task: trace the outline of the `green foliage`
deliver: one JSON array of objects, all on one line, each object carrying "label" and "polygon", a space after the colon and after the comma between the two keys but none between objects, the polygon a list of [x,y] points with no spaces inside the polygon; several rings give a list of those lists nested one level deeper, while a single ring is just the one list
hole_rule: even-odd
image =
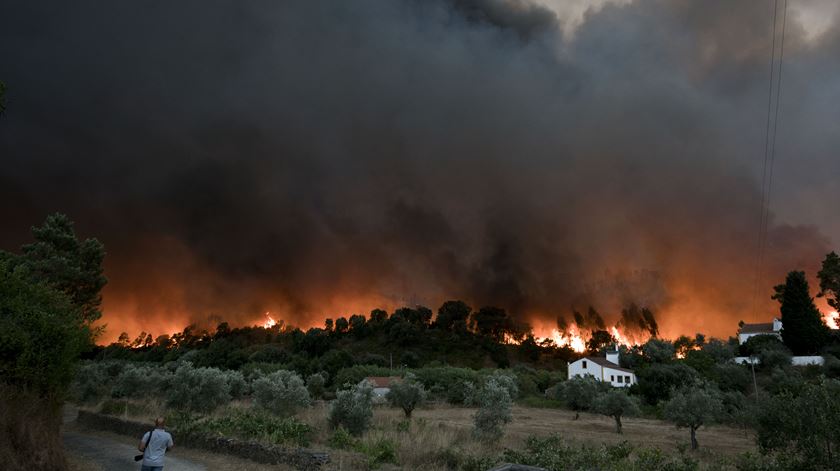
[{"label": "green foliage", "polygon": [[593,411],[606,416],[613,417],[616,423],[616,433],[622,433],[622,428],[621,417],[628,416],[638,415],[640,412],[638,401],[635,397],[631,397],[622,389],[614,388],[598,395],[593,402],[592,407]]},{"label": "green foliage", "polygon": [[308,407],[311,401],[309,393],[303,380],[296,373],[284,370],[280,370],[255,380],[252,385],[253,397],[256,405],[273,413],[284,417],[293,415],[301,408]]},{"label": "green foliage", "polygon": [[103,274],[102,264],[105,253],[103,245],[97,239],[88,239],[80,242],[76,237],[72,221],[65,215],[57,213],[48,216],[43,226],[31,228],[36,242],[22,246],[23,253],[21,260],[35,279],[45,282],[55,289],[67,295],[71,302],[79,307],[82,320],[89,323],[100,318],[101,290],[108,281]]},{"label": "green foliage", "polygon": [[140,398],[152,396],[157,396],[159,392],[167,390],[172,380],[172,375],[168,372],[159,368],[147,366],[136,366],[128,363],[122,370],[119,375],[115,378],[111,392],[112,397],[117,397]]},{"label": "green foliage", "polygon": [[718,339],[711,339],[702,346],[701,351],[713,358],[716,363],[721,364],[727,363],[733,359],[735,355],[734,347],[733,346]]},{"label": "green foliage", "polygon": [[396,443],[392,440],[381,437],[377,439],[368,441],[366,440],[360,441],[355,445],[354,450],[365,455],[368,460],[368,467],[375,469],[381,464],[397,462]]},{"label": "green foliage", "polygon": [[436,320],[436,324],[438,328],[462,333],[467,330],[467,324],[472,310],[467,304],[462,301],[447,301],[439,308]]},{"label": "green foliage", "polygon": [[6,384],[48,396],[60,396],[64,394],[73,378],[76,362],[91,335],[82,318],[79,308],[66,296],[35,280],[25,265],[12,268],[10,258],[0,257],[0,376]]},{"label": "green foliage", "polygon": [[599,394],[606,391],[610,386],[597,380],[593,376],[586,375],[581,377],[575,377],[558,385],[557,393],[556,397],[564,402],[567,407],[577,413],[591,410],[595,399]]},{"label": "green foliage", "polygon": [[504,375],[493,375],[485,383],[475,394],[472,401],[480,406],[474,416],[474,428],[473,432],[476,438],[485,442],[497,442],[504,434],[504,425],[512,421],[512,399],[509,386],[504,379]]},{"label": "green foliage", "polygon": [[309,392],[312,397],[317,399],[323,397],[327,380],[326,373],[314,373],[306,378],[306,386]]},{"label": "green foliage", "polygon": [[79,367],[77,371],[71,387],[71,395],[74,400],[81,403],[95,403],[106,395],[109,387],[108,383],[109,379],[105,370],[101,362],[86,362]]},{"label": "green foliage", "polygon": [[476,385],[481,379],[481,374],[477,371],[466,368],[444,367],[435,367],[433,368],[422,368],[414,371],[418,381],[422,383],[426,389],[430,394],[445,398],[450,404],[463,404],[465,400],[466,395],[469,385]]},{"label": "green foliage", "polygon": [[822,316],[814,304],[809,292],[808,282],[803,271],[793,271],[788,274],[784,285],[779,285],[774,288],[776,293],[773,297],[781,303],[782,338],[786,346],[796,355],[806,355],[818,352],[825,343],[828,337],[828,329],[822,320]]},{"label": "green foliage", "polygon": [[404,377],[403,381],[392,383],[387,398],[390,404],[394,407],[400,408],[404,411],[405,417],[410,419],[414,409],[425,401],[426,397],[426,392],[422,384],[418,382],[413,374],[409,373]]},{"label": "green foliage", "polygon": [[746,393],[752,390],[753,383],[751,373],[748,366],[740,365],[730,363],[715,365],[713,372],[713,376],[719,388],[723,391],[737,391],[742,393]]},{"label": "green foliage", "polygon": [[723,404],[719,392],[707,386],[701,384],[686,385],[676,391],[673,396],[664,406],[663,413],[666,419],[672,422],[678,427],[684,427],[690,429],[691,443],[692,449],[697,449],[698,445],[695,433],[699,427],[712,423],[719,419],[723,413]]},{"label": "green foliage", "polygon": [[832,251],[825,258],[822,263],[821,269],[817,275],[819,280],[820,290],[818,296],[826,296],[828,305],[840,312],[840,257],[836,253]]},{"label": "green foliage", "polygon": [[348,385],[353,385],[358,383],[368,377],[377,376],[390,376],[394,373],[391,369],[387,368],[370,365],[356,365],[351,367],[342,369],[338,371],[333,382],[336,387],[342,388]]},{"label": "green foliage", "polygon": [[696,382],[698,378],[697,372],[693,369],[681,363],[673,364],[654,364],[646,368],[641,369],[637,372],[639,392],[647,403],[651,405],[656,405],[661,401],[669,399],[672,390]]},{"label": "green foliage", "polygon": [[353,449],[356,445],[357,441],[353,435],[342,426],[337,426],[328,440],[328,444],[333,448],[347,450]]},{"label": "green foliage", "polygon": [[816,384],[804,383],[797,394],[789,392],[768,399],[762,408],[757,420],[758,443],[763,450],[774,451],[785,454],[798,465],[796,469],[837,469],[838,459],[840,455],[840,436],[837,432],[837,425],[840,421],[840,382],[833,380],[825,380]]},{"label": "green foliage", "polygon": [[540,467],[552,471],[580,470],[585,471],[694,471],[699,469],[698,462],[692,458],[684,456],[672,457],[664,454],[658,449],[634,447],[625,442],[613,445],[588,446],[571,443],[558,435],[546,437],[527,437],[524,450],[505,450],[503,456],[505,461]]},{"label": "green foliage", "polygon": [[329,411],[329,423],[334,428],[341,426],[354,435],[358,436],[365,432],[368,428],[373,415],[372,407],[373,397],[373,385],[369,382],[364,380],[348,389],[338,391]]},{"label": "green foliage", "polygon": [[642,347],[642,351],[645,358],[648,362],[655,363],[668,363],[672,361],[675,355],[675,349],[673,344],[666,340],[655,338],[650,338]]},{"label": "green foliage", "polygon": [[166,398],[168,406],[186,411],[207,413],[230,401],[231,397],[227,374],[215,368],[195,368],[188,362],[180,365],[175,372],[171,385],[166,392]]},{"label": "green foliage", "polygon": [[211,417],[200,423],[197,428],[207,433],[216,434],[223,436],[283,445],[309,446],[313,432],[312,427],[291,417],[282,418],[255,410],[247,410],[233,409],[224,415]]}]

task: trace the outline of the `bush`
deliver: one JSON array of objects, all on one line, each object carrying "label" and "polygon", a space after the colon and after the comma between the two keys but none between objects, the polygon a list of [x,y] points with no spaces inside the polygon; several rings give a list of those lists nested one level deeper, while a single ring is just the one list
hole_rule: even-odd
[{"label": "bush", "polygon": [[108,390],[109,386],[109,378],[105,370],[100,363],[89,362],[84,364],[79,368],[71,387],[71,394],[74,399],[82,403],[92,403],[97,401],[104,397]]},{"label": "bush", "polygon": [[231,398],[237,399],[242,397],[248,393],[248,385],[242,373],[238,371],[224,371],[225,379],[230,389]]},{"label": "bush", "polygon": [[579,412],[584,411],[589,411],[592,407],[595,398],[602,392],[611,387],[608,384],[598,381],[592,376],[587,375],[582,377],[575,377],[558,385],[557,387],[556,398],[562,401],[567,407],[575,412],[575,419],[579,418]]},{"label": "bush", "polygon": [[314,398],[319,398],[323,397],[327,380],[325,373],[314,373],[307,378],[306,383],[307,388],[310,394]]},{"label": "bush", "polygon": [[111,392],[112,397],[118,398],[122,397],[137,398],[158,397],[162,391],[166,391],[172,380],[171,374],[166,371],[159,368],[144,366],[137,366],[129,364],[125,366],[119,375],[115,378]]},{"label": "bush", "polygon": [[309,406],[311,399],[308,391],[301,377],[292,371],[280,370],[258,379],[252,385],[254,401],[258,406],[281,416],[291,416],[299,409]]},{"label": "bush", "polygon": [[171,407],[183,410],[197,412],[210,412],[231,400],[230,389],[227,374],[215,368],[195,368],[188,362],[180,365],[173,376],[171,385],[167,393],[167,404]]},{"label": "bush", "polygon": [[614,445],[587,446],[568,442],[557,434],[549,437],[527,437],[524,450],[504,450],[504,461],[540,467],[550,470],[606,470],[639,471],[693,471],[698,469],[698,464],[695,460],[685,457],[671,457],[654,448],[636,448],[624,442]]},{"label": "bush", "polygon": [[369,365],[356,365],[351,367],[339,370],[334,379],[333,382],[337,389],[343,388],[350,385],[355,385],[370,376],[392,376],[392,370],[387,368],[380,367]]},{"label": "bush", "polygon": [[498,376],[493,376],[488,379],[483,387],[476,392],[473,401],[480,406],[474,417],[474,434],[478,440],[488,442],[497,442],[504,434],[503,426],[512,420],[511,410],[512,406],[512,399],[508,388],[504,381]]},{"label": "bush", "polygon": [[393,407],[398,407],[403,409],[405,417],[410,419],[413,411],[416,407],[424,402],[426,397],[426,392],[422,384],[418,382],[413,374],[408,373],[402,382],[395,382],[391,384],[389,393],[387,395],[387,399]]},{"label": "bush", "polygon": [[417,378],[424,386],[428,392],[437,396],[445,398],[450,404],[463,404],[465,400],[466,395],[469,385],[474,385],[480,383],[481,377],[480,372],[466,368],[444,367],[434,367],[432,368],[422,368],[414,371]]},{"label": "bush", "polygon": [[329,416],[329,422],[332,427],[336,428],[340,426],[344,427],[347,431],[356,436],[360,435],[368,429],[373,413],[372,409],[373,395],[373,385],[366,380],[363,380],[349,389],[338,391],[330,409]]},{"label": "bush", "polygon": [[224,416],[211,418],[198,425],[198,430],[220,435],[245,439],[250,439],[273,444],[304,446],[308,446],[311,440],[311,436],[313,431],[312,427],[293,418],[279,418],[272,415],[251,410],[235,410]]}]

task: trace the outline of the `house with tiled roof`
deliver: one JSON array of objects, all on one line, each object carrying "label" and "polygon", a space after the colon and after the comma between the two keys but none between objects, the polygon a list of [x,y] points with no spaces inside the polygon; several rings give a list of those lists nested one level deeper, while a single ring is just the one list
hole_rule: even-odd
[{"label": "house with tiled roof", "polygon": [[594,356],[587,356],[577,360],[578,361],[568,363],[568,380],[576,377],[591,376],[600,381],[608,383],[615,387],[628,387],[637,382],[636,375],[632,369],[621,367],[619,364],[619,355],[618,351],[614,350],[606,352],[606,357]]},{"label": "house with tiled roof", "polygon": [[782,321],[775,317],[772,322],[767,323],[741,324],[738,334],[739,344],[744,344],[749,338],[760,335],[772,335],[781,339]]}]

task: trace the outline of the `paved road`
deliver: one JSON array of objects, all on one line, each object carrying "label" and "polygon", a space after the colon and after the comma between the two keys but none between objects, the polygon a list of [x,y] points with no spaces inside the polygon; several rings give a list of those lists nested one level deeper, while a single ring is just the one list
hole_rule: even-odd
[{"label": "paved road", "polygon": [[[62,434],[65,446],[68,454],[82,456],[98,464],[105,470],[140,470],[140,465],[132,459],[139,451],[133,446],[111,439],[95,435],[89,435],[76,429],[70,430],[65,429]],[[167,455],[164,470],[169,471],[206,471],[204,466],[188,460]],[[75,420],[71,412],[65,411],[65,422],[71,422]]]}]

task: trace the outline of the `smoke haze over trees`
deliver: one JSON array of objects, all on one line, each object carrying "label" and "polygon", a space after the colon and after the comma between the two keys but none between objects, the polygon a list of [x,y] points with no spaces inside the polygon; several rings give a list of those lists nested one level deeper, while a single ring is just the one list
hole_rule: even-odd
[{"label": "smoke haze over trees", "polygon": [[[552,9],[528,1],[470,0],[319,2],[280,2],[43,2],[8,5],[0,19],[0,50],[7,108],[0,124],[0,190],[1,248],[19,247],[30,227],[55,210],[71,215],[80,233],[96,234],[108,248],[103,313],[109,332],[176,329],[212,314],[233,322],[250,322],[267,310],[291,322],[322,324],[323,318],[420,303],[437,306],[447,298],[503,307],[524,321],[543,318],[548,326],[593,306],[609,326],[620,320],[671,335],[680,332],[735,333],[737,319],[764,321],[777,312],[770,287],[793,268],[816,274],[816,264],[840,235],[834,202],[839,171],[836,97],[840,94],[840,26],[836,20],[814,37],[794,13],[788,20],[777,166],[765,269],[758,313],[752,307],[771,21],[765,3],[650,1],[594,9],[570,36]],[[658,316],[651,326],[640,308],[652,307]],[[632,302],[640,311],[621,315]]]}]

